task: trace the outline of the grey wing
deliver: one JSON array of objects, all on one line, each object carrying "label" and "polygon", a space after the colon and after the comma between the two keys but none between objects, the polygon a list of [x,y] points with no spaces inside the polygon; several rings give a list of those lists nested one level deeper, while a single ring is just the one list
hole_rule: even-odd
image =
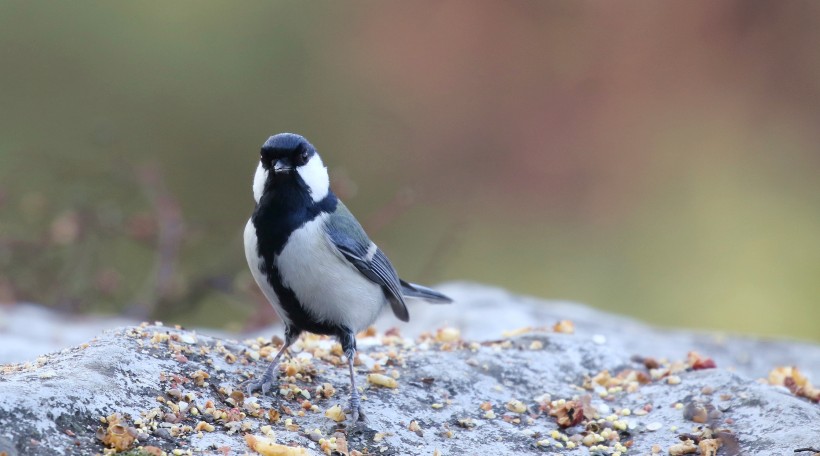
[{"label": "grey wing", "polygon": [[339,201],[336,211],[330,215],[325,225],[325,229],[331,241],[345,259],[349,262],[368,279],[381,286],[387,298],[396,317],[405,322],[409,320],[409,314],[402,293],[402,284],[394,268],[383,252],[370,240],[359,223],[344,205]]}]

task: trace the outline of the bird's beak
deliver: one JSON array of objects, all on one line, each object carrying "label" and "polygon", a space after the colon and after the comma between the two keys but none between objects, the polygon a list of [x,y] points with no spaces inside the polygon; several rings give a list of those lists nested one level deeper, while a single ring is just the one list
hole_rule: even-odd
[{"label": "bird's beak", "polygon": [[279,160],[275,162],[273,169],[275,173],[281,173],[291,171],[293,168],[289,166],[282,160]]}]

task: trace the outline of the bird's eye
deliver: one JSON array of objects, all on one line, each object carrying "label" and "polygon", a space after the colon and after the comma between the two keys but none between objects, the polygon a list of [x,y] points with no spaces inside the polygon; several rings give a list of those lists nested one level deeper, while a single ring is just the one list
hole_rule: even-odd
[{"label": "bird's eye", "polygon": [[308,160],[309,156],[309,152],[307,150],[300,152],[298,156],[297,157],[298,165],[300,166],[306,164]]}]

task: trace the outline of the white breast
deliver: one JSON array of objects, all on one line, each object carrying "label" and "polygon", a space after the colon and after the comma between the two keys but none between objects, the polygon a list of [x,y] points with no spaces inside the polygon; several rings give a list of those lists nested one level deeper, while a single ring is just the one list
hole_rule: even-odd
[{"label": "white breast", "polygon": [[290,321],[281,306],[277,295],[263,273],[261,272],[260,267],[264,262],[263,258],[258,255],[256,230],[250,218],[244,230],[244,244],[246,257],[249,267],[256,282],[281,319],[288,325]]},{"label": "white breast", "polygon": [[323,227],[327,214],[322,214],[292,233],[282,252],[275,260],[284,285],[292,289],[307,312],[319,320],[329,323],[345,325],[357,332],[371,325],[387,302],[381,287],[367,279],[352,265],[343,258],[341,254],[331,243]]}]

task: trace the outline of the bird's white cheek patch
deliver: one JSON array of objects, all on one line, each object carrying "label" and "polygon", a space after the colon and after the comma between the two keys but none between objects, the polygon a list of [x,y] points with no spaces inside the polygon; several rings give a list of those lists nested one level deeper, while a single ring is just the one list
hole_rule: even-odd
[{"label": "bird's white cheek patch", "polygon": [[312,158],[304,165],[296,169],[302,180],[307,184],[314,202],[320,201],[326,197],[329,191],[329,178],[327,170],[318,154],[314,154]]},{"label": "bird's white cheek patch", "polygon": [[257,203],[259,202],[262,196],[268,175],[268,171],[264,169],[261,163],[259,163],[256,169],[253,181],[253,192],[254,198]]}]

